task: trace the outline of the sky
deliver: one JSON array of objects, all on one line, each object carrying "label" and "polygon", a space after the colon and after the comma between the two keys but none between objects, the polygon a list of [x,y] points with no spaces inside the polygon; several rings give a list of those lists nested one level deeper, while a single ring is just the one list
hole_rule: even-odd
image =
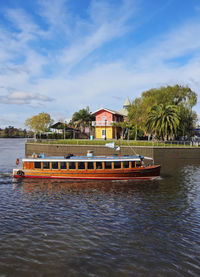
[{"label": "sky", "polygon": [[[23,128],[26,119],[42,112],[49,113],[55,121],[65,120],[69,122],[73,113],[89,106],[91,112],[103,107],[117,111],[121,109],[127,97],[132,101],[143,92],[152,88],[176,84],[188,86],[198,94],[198,102],[200,98],[200,0],[194,0],[70,0],[0,0],[0,128],[11,126]],[[200,101],[194,109],[200,116]]]}]

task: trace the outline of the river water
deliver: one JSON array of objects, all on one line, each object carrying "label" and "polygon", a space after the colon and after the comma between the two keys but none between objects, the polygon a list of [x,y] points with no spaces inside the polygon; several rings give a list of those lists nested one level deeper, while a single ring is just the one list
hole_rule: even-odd
[{"label": "river water", "polygon": [[185,164],[169,161],[168,172],[162,172],[160,180],[154,181],[136,182],[86,181],[65,181],[29,179],[15,181],[12,177],[12,172],[16,159],[24,157],[24,139],[0,139],[0,276],[112,276],[200,276],[200,164]]}]

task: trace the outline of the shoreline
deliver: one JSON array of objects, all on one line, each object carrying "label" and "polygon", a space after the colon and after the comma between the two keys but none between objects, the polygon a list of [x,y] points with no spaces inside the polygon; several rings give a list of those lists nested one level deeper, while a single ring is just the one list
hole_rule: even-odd
[{"label": "shoreline", "polygon": [[[25,153],[26,157],[30,156],[34,153],[38,154],[43,153],[47,156],[65,156],[70,153],[80,156],[85,156],[88,150],[92,150],[96,156],[109,155],[133,155],[137,154],[150,157],[154,159],[154,164],[161,164],[162,168],[166,168],[172,166],[171,164],[181,163],[191,163],[200,164],[200,147],[194,147],[190,146],[186,147],[180,147],[146,146],[120,146],[120,151],[116,151],[115,149],[109,148],[103,145],[93,145],[57,144],[53,144],[35,143],[25,142]],[[169,160],[171,161],[169,164]]]}]

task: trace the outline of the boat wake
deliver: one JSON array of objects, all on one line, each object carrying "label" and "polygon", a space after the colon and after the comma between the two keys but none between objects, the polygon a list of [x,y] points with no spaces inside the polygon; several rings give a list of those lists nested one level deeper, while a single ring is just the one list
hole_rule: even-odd
[{"label": "boat wake", "polygon": [[163,177],[159,176],[157,176],[154,180],[158,181],[163,180]]},{"label": "boat wake", "polygon": [[0,178],[8,178],[12,177],[12,173],[6,172],[0,172]]}]

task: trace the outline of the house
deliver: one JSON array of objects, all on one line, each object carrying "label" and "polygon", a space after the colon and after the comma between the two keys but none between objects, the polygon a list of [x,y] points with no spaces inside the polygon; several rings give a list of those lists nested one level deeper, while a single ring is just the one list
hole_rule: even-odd
[{"label": "house", "polygon": [[69,137],[72,138],[78,138],[79,136],[80,131],[79,130],[74,128],[68,124],[62,122],[58,122],[50,126],[50,129],[52,133],[63,135],[63,138]]},{"label": "house", "polygon": [[93,121],[91,125],[95,127],[95,135],[96,139],[119,139],[121,136],[121,128],[119,125],[119,123],[124,122],[124,115],[120,113],[119,112],[104,108],[101,108],[96,111],[92,113],[96,117],[96,121]]}]

